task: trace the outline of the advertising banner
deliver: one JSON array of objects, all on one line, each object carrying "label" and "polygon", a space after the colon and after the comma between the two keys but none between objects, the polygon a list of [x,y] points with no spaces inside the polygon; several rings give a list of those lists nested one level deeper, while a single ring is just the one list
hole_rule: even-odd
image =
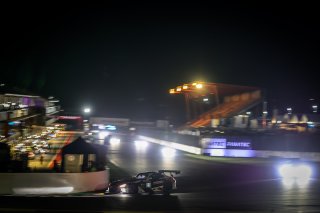
[{"label": "advertising banner", "polygon": [[223,137],[219,138],[202,138],[200,142],[202,147],[202,148],[207,149],[252,149],[251,141],[249,139],[237,137],[226,137],[222,138]]}]

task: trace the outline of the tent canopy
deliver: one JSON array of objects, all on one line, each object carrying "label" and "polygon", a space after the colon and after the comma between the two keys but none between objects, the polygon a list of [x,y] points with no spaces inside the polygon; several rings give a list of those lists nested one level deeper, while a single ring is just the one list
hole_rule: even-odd
[{"label": "tent canopy", "polygon": [[98,150],[92,145],[86,142],[82,137],[79,137],[71,143],[67,145],[62,148],[62,155],[69,154],[97,154],[98,152]]}]

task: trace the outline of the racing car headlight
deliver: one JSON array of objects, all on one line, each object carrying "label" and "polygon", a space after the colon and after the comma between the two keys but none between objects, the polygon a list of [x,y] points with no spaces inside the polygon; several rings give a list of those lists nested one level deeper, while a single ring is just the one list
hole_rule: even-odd
[{"label": "racing car headlight", "polygon": [[110,144],[113,145],[118,145],[120,143],[120,139],[118,138],[111,138],[110,140]]},{"label": "racing car headlight", "polygon": [[100,132],[99,133],[99,139],[103,139],[108,136],[108,132],[102,131]]},{"label": "racing car headlight", "polygon": [[125,188],[126,186],[126,184],[123,184],[118,187],[122,188]]},{"label": "racing car headlight", "polygon": [[303,180],[307,180],[311,178],[312,174],[312,169],[310,165],[304,164],[293,164],[289,163],[291,164],[284,164],[280,166],[279,166],[278,170],[281,177],[285,179],[290,179]]}]

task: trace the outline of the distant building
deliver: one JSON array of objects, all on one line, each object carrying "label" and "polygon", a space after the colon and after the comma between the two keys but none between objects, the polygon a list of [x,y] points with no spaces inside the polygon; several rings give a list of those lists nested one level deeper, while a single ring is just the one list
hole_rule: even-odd
[{"label": "distant building", "polygon": [[0,143],[0,172],[7,172],[8,170],[8,166],[11,159],[10,158],[10,146],[9,148],[8,144],[4,143]]},{"label": "distant building", "polygon": [[320,115],[318,114],[304,114],[300,113],[296,114],[292,114],[286,113],[287,114],[273,116],[271,122],[275,127],[286,130],[291,130],[304,131],[308,129],[318,129],[320,126]]},{"label": "distant building", "polygon": [[32,125],[43,126],[53,123],[56,119],[56,115],[60,112],[60,106],[55,104],[57,100],[48,100],[39,96],[25,93],[16,89],[9,89],[2,86],[0,92],[0,135],[6,138],[13,135],[19,135],[24,134],[24,130],[26,130],[26,127],[31,127]]}]

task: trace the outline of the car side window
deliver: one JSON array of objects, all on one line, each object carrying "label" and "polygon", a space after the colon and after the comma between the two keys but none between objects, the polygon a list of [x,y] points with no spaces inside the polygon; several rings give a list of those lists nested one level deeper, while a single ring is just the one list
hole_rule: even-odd
[{"label": "car side window", "polygon": [[162,177],[162,175],[158,173],[155,173],[151,175],[151,178],[154,179],[158,179]]},{"label": "car side window", "polygon": [[145,179],[147,177],[143,174],[138,174],[136,177],[136,178],[141,179]]}]

